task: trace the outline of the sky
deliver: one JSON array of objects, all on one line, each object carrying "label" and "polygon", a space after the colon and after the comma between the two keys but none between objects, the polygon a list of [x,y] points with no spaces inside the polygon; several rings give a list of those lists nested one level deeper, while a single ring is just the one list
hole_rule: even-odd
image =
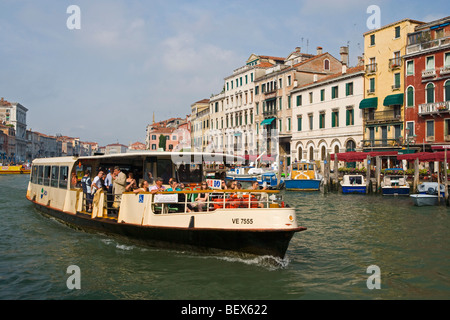
[{"label": "sky", "polygon": [[[243,65],[251,54],[286,57],[298,47],[305,53],[315,53],[317,45],[339,59],[339,47],[349,45],[350,66],[354,66],[363,51],[363,33],[370,30],[367,22],[373,18],[374,11],[366,12],[369,6],[378,5],[381,26],[406,18],[427,22],[450,15],[449,0],[436,0],[431,6],[427,1],[305,0],[280,0],[274,1],[258,0],[223,1],[207,0],[166,0],[162,1],[142,0],[0,0],[0,96],[11,102],[18,102],[27,108],[27,128],[44,134],[77,137],[82,141],[98,142],[102,146],[113,143],[129,144],[139,141],[145,143],[146,126],[155,120],[159,121],[174,117],[184,117],[189,114],[191,104],[221,92],[224,84],[224,78]],[[78,6],[80,13],[67,9],[72,5]],[[80,28],[71,28],[77,21]]]}]

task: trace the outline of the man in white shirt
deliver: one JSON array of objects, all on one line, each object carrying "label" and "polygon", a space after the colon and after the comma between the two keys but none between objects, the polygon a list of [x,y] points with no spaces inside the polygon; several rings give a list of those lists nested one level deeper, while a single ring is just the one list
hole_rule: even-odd
[{"label": "man in white shirt", "polygon": [[161,177],[157,177],[155,181],[155,185],[151,187],[149,191],[152,193],[155,193],[159,191],[164,191],[165,189],[166,188],[162,185],[163,183],[163,179]]},{"label": "man in white shirt", "polygon": [[92,190],[92,194],[94,194],[98,191],[96,190],[101,190],[103,185],[102,176],[103,178],[104,173],[103,171],[99,171],[98,175],[94,178],[91,188]]}]

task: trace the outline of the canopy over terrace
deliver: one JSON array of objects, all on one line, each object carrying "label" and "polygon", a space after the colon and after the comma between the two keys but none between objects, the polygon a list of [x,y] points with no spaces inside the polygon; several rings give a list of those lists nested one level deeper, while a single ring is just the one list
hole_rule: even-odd
[{"label": "canopy over terrace", "polygon": [[[419,153],[408,154],[398,155],[397,158],[399,160],[415,161],[416,158],[420,161],[418,162],[424,162],[441,161],[441,162],[445,161],[449,162],[450,160],[450,151],[440,151],[436,152],[417,152]],[[447,153],[447,159],[445,159],[445,153]]]},{"label": "canopy over terrace", "polygon": [[368,156],[372,157],[371,158],[379,156],[398,156],[398,152],[396,151],[380,151],[376,152],[347,152],[343,153],[331,154],[330,158],[333,162],[337,156],[337,161],[352,162],[363,161],[368,158],[366,157]]}]

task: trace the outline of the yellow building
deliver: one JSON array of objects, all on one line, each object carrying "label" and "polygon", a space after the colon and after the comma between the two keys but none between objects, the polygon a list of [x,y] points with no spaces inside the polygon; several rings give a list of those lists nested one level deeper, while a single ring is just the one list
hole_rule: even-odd
[{"label": "yellow building", "polygon": [[365,151],[395,150],[400,148],[403,143],[404,97],[404,74],[405,67],[401,57],[406,54],[407,34],[414,31],[414,27],[424,23],[406,18],[374,30],[364,33],[365,90],[363,99],[360,104],[360,109],[363,109],[363,119],[364,135],[362,146]]}]

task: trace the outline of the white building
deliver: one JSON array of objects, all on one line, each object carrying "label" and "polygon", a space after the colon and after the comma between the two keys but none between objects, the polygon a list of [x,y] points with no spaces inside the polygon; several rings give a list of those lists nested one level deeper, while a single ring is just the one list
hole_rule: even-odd
[{"label": "white building", "polygon": [[25,161],[27,153],[26,113],[29,110],[19,103],[14,102],[14,103],[9,102],[1,98],[0,103],[0,122],[4,124],[10,124],[14,126],[15,132],[16,145],[15,158],[16,161]]},{"label": "white building", "polygon": [[359,147],[363,137],[363,123],[362,112],[359,108],[359,103],[364,97],[364,67],[360,66],[352,68],[348,68],[344,65],[341,73],[334,74],[312,83],[304,85],[291,91],[291,95],[293,103],[293,130],[291,146],[291,156],[293,160],[317,160],[322,161],[326,159],[327,153],[336,153],[354,150]]}]

